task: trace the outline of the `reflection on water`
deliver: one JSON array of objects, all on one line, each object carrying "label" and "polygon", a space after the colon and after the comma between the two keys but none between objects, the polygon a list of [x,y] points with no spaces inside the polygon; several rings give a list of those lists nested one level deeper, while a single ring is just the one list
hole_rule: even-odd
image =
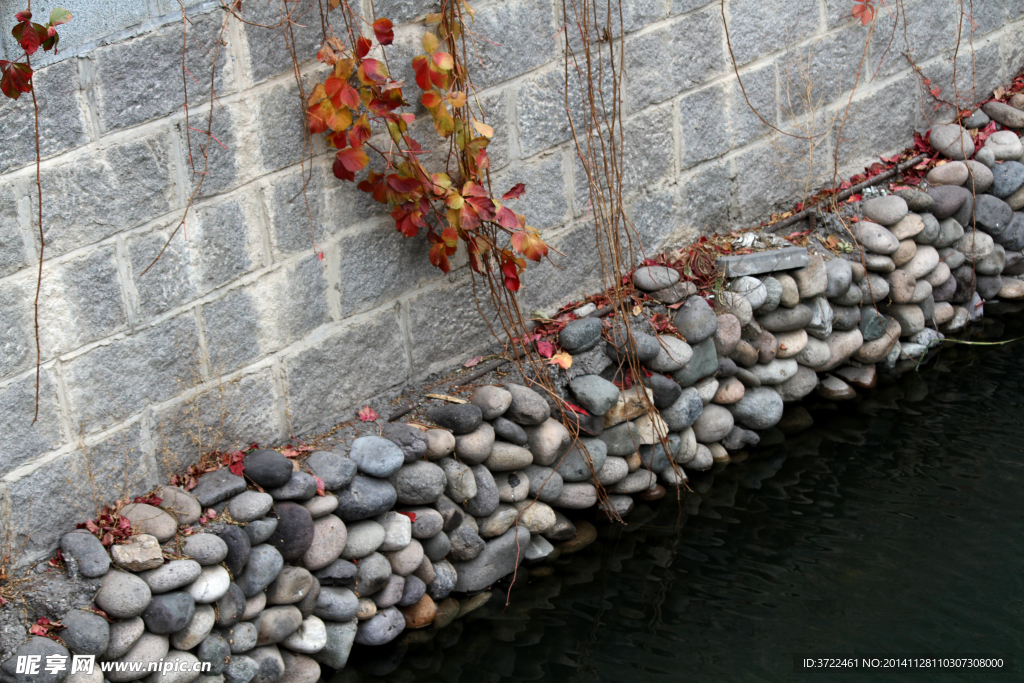
[{"label": "reflection on water", "polygon": [[507,607],[498,591],[488,605],[427,639],[415,634],[386,650],[356,652],[338,681],[762,681],[804,680],[909,681],[1020,681],[1020,673],[911,671],[895,672],[794,673],[792,653],[1013,653],[1020,672],[1024,650],[1024,535],[1021,493],[1024,482],[1023,368],[1018,361],[1024,342],[1004,346],[947,348],[936,363],[844,405],[810,407],[816,426],[795,436],[767,435],[778,443],[758,450],[749,460],[692,479],[693,493],[637,508],[624,526],[599,525],[599,540],[581,552],[558,559],[549,575],[536,570],[512,589]]}]

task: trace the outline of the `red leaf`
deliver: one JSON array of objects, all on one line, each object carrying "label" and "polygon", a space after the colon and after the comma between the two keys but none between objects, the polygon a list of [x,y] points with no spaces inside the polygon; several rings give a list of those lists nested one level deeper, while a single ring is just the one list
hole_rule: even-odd
[{"label": "red leaf", "polygon": [[518,219],[515,213],[503,205],[497,212],[496,217],[499,224],[503,227],[510,229],[515,229],[519,227]]},{"label": "red leaf", "polygon": [[368,154],[360,147],[348,147],[337,152],[336,157],[342,164],[346,170],[353,172],[359,171],[366,167],[369,161]]},{"label": "red leaf", "polygon": [[[37,51],[41,43],[41,39],[34,26],[31,22],[27,20],[17,24],[12,30],[12,34],[18,42],[27,55],[32,55]],[[45,28],[43,32],[45,35]]]},{"label": "red leaf", "polygon": [[468,368],[473,367],[480,363],[483,359],[483,356],[476,356],[464,362],[463,367]]},{"label": "red leaf", "polygon": [[360,37],[357,41],[356,52],[358,58],[363,59],[369,51],[372,46],[372,42],[368,39],[364,37]]},{"label": "red leaf", "polygon": [[388,45],[392,44],[394,39],[393,25],[390,19],[382,18],[374,21],[372,25],[376,38],[381,45]]},{"label": "red leaf", "polygon": [[363,60],[358,69],[358,75],[361,82],[367,85],[382,84],[387,78],[388,72],[384,64],[377,60],[368,58]]},{"label": "red leaf", "polygon": [[335,159],[332,166],[333,175],[339,179],[354,182],[355,176],[353,172],[348,170],[340,159]]},{"label": "red leaf", "polygon": [[377,420],[380,416],[371,407],[367,405],[362,408],[357,414],[361,421],[365,422]]},{"label": "red leaf", "polygon": [[587,411],[581,407],[566,401],[563,401],[564,405],[572,411],[579,414],[584,415],[590,415]]},{"label": "red leaf", "polygon": [[33,15],[30,11],[26,9],[19,12],[15,15],[16,19],[19,23],[28,22],[30,21]]},{"label": "red leaf", "polygon": [[229,466],[229,470],[236,476],[243,476],[244,468],[244,463],[240,460],[235,462],[234,462]]},{"label": "red leaf", "polygon": [[541,356],[545,358],[549,358],[553,356],[555,349],[554,345],[550,342],[546,341],[537,341],[536,345],[538,352]]},{"label": "red leaf", "polygon": [[317,496],[326,496],[325,489],[325,484],[322,478],[318,477],[319,476],[314,476],[314,480],[316,481],[317,487]]},{"label": "red leaf", "polygon": [[869,4],[870,0],[869,0],[863,4],[854,4],[852,12],[853,16],[861,21],[862,25],[867,25],[873,20],[875,9]]},{"label": "red leaf", "polygon": [[518,183],[513,187],[500,198],[503,200],[516,199],[522,196],[525,192],[525,185],[522,183]]},{"label": "red leaf", "polygon": [[410,520],[411,522],[415,522],[417,517],[416,513],[412,512],[402,511],[396,511],[400,514],[407,516]]},{"label": "red leaf", "polygon": [[0,90],[8,97],[15,100],[19,98],[21,93],[26,93],[32,91],[32,84],[31,80],[33,73],[32,69],[26,64],[22,63],[14,63],[4,62],[2,65],[3,74],[0,80]]}]

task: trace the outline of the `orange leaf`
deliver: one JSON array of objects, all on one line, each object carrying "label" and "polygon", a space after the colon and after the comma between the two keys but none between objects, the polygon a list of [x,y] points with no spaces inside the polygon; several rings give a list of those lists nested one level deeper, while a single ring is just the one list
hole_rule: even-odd
[{"label": "orange leaf", "polygon": [[446,52],[437,52],[432,55],[433,62],[440,68],[446,71],[451,70],[454,65],[454,61],[451,55]]},{"label": "orange leaf", "polygon": [[440,95],[432,91],[426,91],[421,98],[421,102],[427,109],[433,109],[439,106],[443,101]]},{"label": "orange leaf", "polygon": [[573,362],[573,357],[566,352],[562,351],[553,355],[548,361],[548,365],[556,365],[565,370],[570,368]]}]

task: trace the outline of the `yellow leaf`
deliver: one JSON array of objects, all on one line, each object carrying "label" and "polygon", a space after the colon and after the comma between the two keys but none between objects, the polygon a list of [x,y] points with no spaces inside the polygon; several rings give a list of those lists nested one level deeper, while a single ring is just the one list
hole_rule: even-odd
[{"label": "yellow leaf", "polygon": [[548,365],[556,365],[565,370],[570,368],[573,362],[573,357],[566,352],[562,351],[553,355],[548,361]]},{"label": "yellow leaf", "polygon": [[493,137],[494,133],[494,129],[490,126],[473,119],[472,124],[477,133],[484,137],[489,139]]},{"label": "yellow leaf", "polygon": [[438,44],[438,39],[432,32],[428,32],[423,36],[422,43],[424,48],[428,53],[432,53],[437,50]]},{"label": "yellow leaf", "polygon": [[322,100],[327,99],[326,89],[322,83],[318,83],[311,94],[308,99],[308,105],[311,106]]}]

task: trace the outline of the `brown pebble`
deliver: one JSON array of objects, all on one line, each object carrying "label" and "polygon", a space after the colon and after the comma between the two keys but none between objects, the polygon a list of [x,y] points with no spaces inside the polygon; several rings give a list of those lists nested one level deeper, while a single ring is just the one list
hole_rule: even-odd
[{"label": "brown pebble", "polygon": [[656,484],[639,495],[639,499],[646,501],[655,501],[664,497],[667,492],[664,486]]},{"label": "brown pebble", "polygon": [[434,620],[437,614],[437,607],[429,595],[425,594],[417,603],[402,609],[406,624],[406,628],[413,629],[421,628],[430,625]]},{"label": "brown pebble", "polygon": [[593,524],[584,520],[581,520],[575,523],[577,533],[574,538],[559,544],[557,547],[564,554],[574,553],[593,543],[597,538],[597,529]]}]

